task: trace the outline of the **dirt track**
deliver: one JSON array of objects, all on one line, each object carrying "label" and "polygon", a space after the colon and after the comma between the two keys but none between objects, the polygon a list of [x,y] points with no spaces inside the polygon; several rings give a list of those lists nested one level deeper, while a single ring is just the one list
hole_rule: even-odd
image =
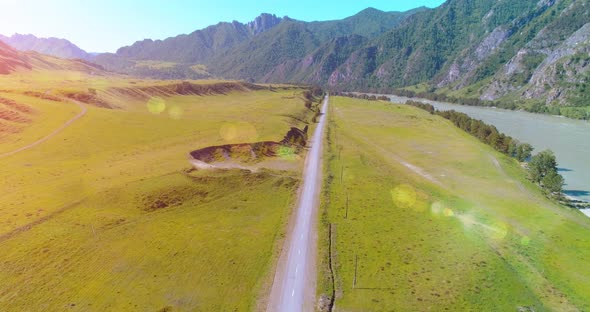
[{"label": "dirt track", "polygon": [[34,142],[22,147],[12,151],[0,154],[0,158],[10,156],[22,151],[32,148],[46,141],[59,133],[69,126],[74,122],[79,119],[87,113],[87,109],[84,104],[80,103],[80,102],[69,99],[69,101],[77,105],[81,108],[81,112],[79,113],[71,119],[67,121],[58,128],[46,136]]}]

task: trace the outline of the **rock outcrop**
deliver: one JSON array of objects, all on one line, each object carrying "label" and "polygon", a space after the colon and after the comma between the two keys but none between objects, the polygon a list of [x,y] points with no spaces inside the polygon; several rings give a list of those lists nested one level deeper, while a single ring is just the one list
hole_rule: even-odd
[{"label": "rock outcrop", "polygon": [[[189,160],[195,169],[213,169],[217,168],[216,163],[226,162],[230,161],[245,164],[259,162],[265,159],[277,157],[289,158],[300,153],[307,144],[307,125],[303,130],[293,127],[288,131],[283,140],[279,142],[267,141],[252,143],[241,143],[207,147],[190,152],[189,156]],[[240,168],[240,166],[235,167]]]}]

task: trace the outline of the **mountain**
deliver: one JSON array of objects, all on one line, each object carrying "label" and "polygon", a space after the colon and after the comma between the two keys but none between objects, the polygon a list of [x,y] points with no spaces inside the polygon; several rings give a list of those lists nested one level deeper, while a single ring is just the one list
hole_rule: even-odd
[{"label": "mountain", "polygon": [[[556,48],[583,26],[589,8],[585,1],[525,0],[521,1],[467,0],[450,0],[431,13],[416,14],[403,25],[388,33],[355,52],[348,61],[352,65],[361,61],[374,64],[365,72],[358,71],[345,75],[345,71],[336,71],[329,83],[357,87],[394,87],[411,85],[427,81],[435,82],[437,87],[445,87],[453,84],[460,88],[489,78],[523,49],[535,46],[537,41],[544,45],[537,48],[535,52],[545,51],[546,55],[550,55],[549,50]],[[569,28],[558,25],[562,20],[568,20]],[[575,12],[579,17],[574,20],[571,15]],[[549,35],[559,31],[559,36]],[[573,9],[579,6],[579,10]]]},{"label": "mountain", "polygon": [[0,75],[3,75],[11,73],[20,69],[30,69],[31,67],[22,56],[19,52],[1,41],[0,42]]},{"label": "mountain", "polygon": [[546,112],[578,118],[590,118],[590,94],[587,87],[590,76],[590,6],[586,0],[449,0],[435,9],[420,8],[406,12],[384,12],[370,8],[342,20],[315,22],[306,22],[264,14],[249,23],[220,23],[192,33],[162,40],[145,40],[120,49],[114,54],[101,54],[95,60],[109,69],[140,76],[158,78],[198,78],[217,77],[274,83],[287,82],[320,84],[335,90],[413,93],[470,104],[520,108],[536,112]]},{"label": "mountain", "polygon": [[[335,42],[349,44],[353,41],[358,47],[367,40],[394,28],[409,16],[427,9],[421,8],[405,12],[385,12],[370,8],[343,20],[319,22],[303,22],[295,20],[287,19],[269,31],[230,50],[226,50],[212,58],[208,65],[217,75],[224,77],[234,77],[259,81],[281,81],[302,82],[307,80],[300,71],[293,71],[294,67],[306,71],[313,64],[318,62],[313,55],[319,50],[329,50]],[[312,75],[308,81],[318,82],[317,73],[308,72]],[[350,47],[336,47],[341,54],[343,50],[350,50]],[[338,40],[347,36],[349,40]]]},{"label": "mountain", "polygon": [[187,35],[181,35],[163,40],[155,40],[147,39],[137,42],[130,46],[120,48],[114,55],[110,54],[100,55],[97,58],[98,62],[103,62],[108,66],[112,64],[114,58],[133,60],[142,60],[159,61],[192,64],[197,64],[202,63],[220,51],[230,48],[255,36],[266,31],[279,24],[282,19],[270,14],[263,14],[248,24],[243,24],[236,21],[230,23],[224,22],[199,30]]},{"label": "mountain", "polygon": [[[251,22],[244,24],[235,21],[231,23],[220,23],[192,33],[155,41],[150,39],[137,42],[130,46],[121,48],[115,54],[103,54],[96,57],[95,61],[109,69],[132,74],[142,73],[149,77],[160,78],[170,77],[181,78],[201,78],[211,76],[243,77],[257,80],[266,75],[269,71],[285,62],[300,58],[320,48],[325,42],[341,36],[359,35],[368,38],[372,38],[394,27],[408,16],[425,8],[421,8],[407,12],[384,12],[370,8],[344,20],[317,22],[303,22],[286,17],[280,18],[270,14],[263,14]],[[152,64],[162,65],[165,69],[151,68],[149,74],[144,71],[146,60]],[[197,64],[205,65],[207,70],[196,73],[187,69]]]},{"label": "mountain", "polygon": [[421,84],[423,89],[464,102],[513,108],[523,108],[530,111],[555,113],[577,118],[588,118],[587,109],[578,107],[590,105],[590,96],[586,94],[590,73],[590,5],[585,0],[524,0],[520,1],[472,0],[449,0],[437,9],[413,15],[400,26],[353,52],[345,62],[334,71],[326,83],[332,87],[346,90],[391,91],[397,88]]},{"label": "mountain", "polygon": [[0,75],[6,75],[15,72],[40,71],[54,70],[71,71],[75,71],[96,74],[100,74],[104,72],[104,69],[100,66],[81,59],[63,59],[52,56],[46,55],[33,51],[22,52],[17,50],[6,44],[0,41]]},{"label": "mountain", "polygon": [[38,38],[32,35],[13,34],[15,35],[8,37],[0,35],[0,40],[9,45],[21,51],[35,51],[44,54],[67,59],[79,59],[90,60],[92,56],[69,41],[64,39],[54,38]]}]

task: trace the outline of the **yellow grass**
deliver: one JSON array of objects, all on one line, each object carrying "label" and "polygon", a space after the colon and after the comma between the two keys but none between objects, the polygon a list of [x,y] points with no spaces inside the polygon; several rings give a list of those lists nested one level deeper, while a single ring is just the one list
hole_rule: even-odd
[{"label": "yellow grass", "polygon": [[[324,203],[322,259],[328,259],[328,226],[332,225],[332,256],[336,290],[336,311],[443,311],[514,311],[531,308],[535,311],[564,311],[587,310],[590,306],[587,295],[590,291],[590,269],[586,259],[590,258],[590,221],[579,212],[557,205],[546,199],[537,187],[526,180],[524,172],[514,160],[496,152],[454,126],[448,121],[413,107],[382,102],[372,102],[339,97],[332,99],[329,128],[329,148],[326,154],[326,186]],[[321,294],[331,295],[331,281],[327,260],[323,260]]]},{"label": "yellow grass", "polygon": [[[219,311],[251,309],[269,274],[298,183],[299,172],[261,172],[253,174],[234,171],[222,173],[204,172],[188,173],[187,152],[206,146],[233,143],[243,140],[280,140],[290,126],[304,126],[290,116],[310,117],[299,96],[301,89],[236,92],[224,95],[202,96],[172,96],[159,99],[166,105],[150,112],[147,101],[129,99],[121,109],[111,110],[87,106],[88,113],[62,132],[37,147],[1,159],[0,180],[0,311],[60,311],[71,308],[82,311],[154,311],[167,307],[185,310]],[[0,77],[4,91],[0,95],[31,106],[37,111],[33,121],[23,132],[0,143],[0,152],[6,152],[34,141],[80,111],[73,103],[42,100],[20,94],[30,86],[35,90],[86,90],[90,85],[103,92],[114,86],[161,85],[169,82],[125,80],[121,78],[78,76],[63,81],[64,73]],[[220,129],[232,126],[239,134],[246,126],[248,136],[223,137]]]}]

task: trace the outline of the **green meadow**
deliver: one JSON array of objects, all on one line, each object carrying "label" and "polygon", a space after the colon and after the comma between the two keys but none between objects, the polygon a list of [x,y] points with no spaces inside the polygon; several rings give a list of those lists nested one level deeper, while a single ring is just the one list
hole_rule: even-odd
[{"label": "green meadow", "polygon": [[325,153],[325,179],[322,200],[319,296],[325,298],[335,294],[334,311],[582,311],[590,309],[590,265],[590,220],[577,211],[558,205],[546,199],[539,189],[527,180],[525,172],[516,161],[495,151],[441,118],[409,106],[339,97],[333,97],[330,104],[328,135]]},{"label": "green meadow", "polygon": [[[239,311],[256,309],[269,286],[288,216],[295,200],[301,172],[263,170],[253,173],[236,170],[203,172],[191,170],[188,158],[189,151],[213,145],[271,140],[280,141],[291,126],[303,127],[312,117],[301,96],[304,89],[293,87],[235,91],[219,94],[181,96],[173,94],[145,99],[141,97],[116,97],[111,88],[171,84],[157,81],[133,81],[120,78],[77,76],[64,80],[63,75],[52,79],[49,73],[36,73],[28,76],[2,77],[4,83],[0,96],[32,107],[31,122],[22,125],[19,133],[3,134],[0,140],[0,154],[22,147],[43,137],[80,112],[80,107],[68,101],[53,101],[25,95],[23,91],[31,85],[58,95],[63,90],[85,92],[89,85],[94,86],[101,98],[115,105],[115,109],[100,108],[85,104],[87,113],[55,136],[34,147],[0,159],[0,311],[156,311],[160,310]],[[215,85],[216,81],[202,81],[194,84]],[[301,168],[301,159],[292,159],[298,164],[293,168]]]}]

